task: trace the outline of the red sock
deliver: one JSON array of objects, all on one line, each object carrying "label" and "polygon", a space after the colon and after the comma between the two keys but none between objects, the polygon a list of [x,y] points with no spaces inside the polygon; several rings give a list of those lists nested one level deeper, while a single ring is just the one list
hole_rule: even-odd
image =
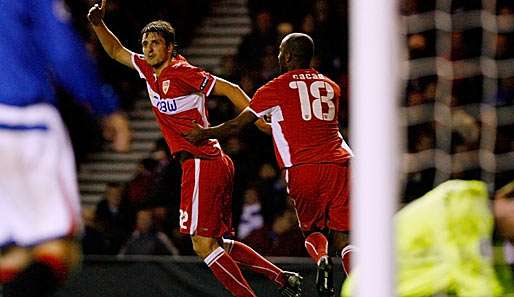
[{"label": "red sock", "polygon": [[275,283],[278,287],[284,287],[285,281],[282,270],[266,259],[250,247],[240,242],[232,240],[224,240],[224,243],[228,244],[228,253],[238,264],[242,264],[257,273],[263,274],[269,279]]},{"label": "red sock", "polygon": [[328,241],[326,237],[322,233],[318,232],[314,232],[309,235],[305,240],[305,247],[308,253],[315,263],[318,263],[320,258],[324,256],[328,255]]},{"label": "red sock", "polygon": [[11,281],[19,274],[20,270],[18,269],[4,268],[0,268],[0,284],[5,284]]},{"label": "red sock", "polygon": [[350,245],[348,245],[341,251],[342,263],[343,269],[347,276],[350,274],[351,270],[351,257],[353,252],[355,252],[355,250],[354,246]]},{"label": "red sock", "polygon": [[239,268],[232,258],[224,251],[222,247],[219,247],[208,256],[204,260],[220,283],[236,297],[257,297],[243,276]]}]

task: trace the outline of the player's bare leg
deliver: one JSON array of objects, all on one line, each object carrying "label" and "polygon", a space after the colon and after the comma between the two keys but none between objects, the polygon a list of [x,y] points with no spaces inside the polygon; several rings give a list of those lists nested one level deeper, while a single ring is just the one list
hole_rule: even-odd
[{"label": "player's bare leg", "polygon": [[31,257],[29,249],[18,247],[11,247],[3,251],[0,255],[0,284],[5,284],[11,281],[22,271],[29,265],[31,261]]},{"label": "player's bare leg", "polygon": [[219,243],[221,239],[220,240],[213,238],[198,236],[196,235],[192,237],[193,248],[197,255],[200,256],[211,270],[220,283],[235,296],[240,297],[256,297],[256,296],[244,277],[236,263],[222,247]]},{"label": "player's bare leg", "polygon": [[77,267],[80,261],[80,247],[76,240],[71,238],[69,239],[65,239],[50,241],[39,245],[34,248],[32,254],[33,260],[37,262],[44,263],[51,267],[59,281],[64,281],[72,270]]},{"label": "player's bare leg", "polygon": [[238,241],[223,239],[223,245],[225,250],[234,260],[237,264],[241,264],[253,271],[260,274],[264,274],[269,279],[274,282],[277,286],[281,288],[281,292],[282,296],[291,297],[297,297],[301,296],[303,278],[298,273],[286,271],[281,269],[266,259],[250,247],[243,243]]},{"label": "player's bare leg", "polygon": [[80,256],[78,244],[72,239],[57,239],[36,246],[30,249],[18,248],[11,249],[2,257],[1,268],[2,274],[6,280],[4,287],[4,293],[5,297],[14,296],[24,297],[35,296],[50,296],[57,287],[65,281],[69,273],[79,262]]}]

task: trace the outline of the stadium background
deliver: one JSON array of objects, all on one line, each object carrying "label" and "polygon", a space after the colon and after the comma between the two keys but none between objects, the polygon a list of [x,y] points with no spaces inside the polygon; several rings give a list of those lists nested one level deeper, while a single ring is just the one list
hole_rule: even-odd
[{"label": "stadium background", "polygon": [[[404,181],[400,203],[407,203],[449,178],[480,179],[487,181],[491,193],[514,179],[514,3],[506,0],[453,0],[403,0],[399,9],[405,53],[402,65],[405,88],[401,103],[402,122],[405,136]],[[308,33],[314,38],[317,48],[313,65],[342,86],[341,117],[342,134],[348,137],[348,1],[325,0],[275,1],[200,0],[196,1],[176,0],[127,1],[111,0],[105,22],[127,47],[134,51],[139,49],[139,31],[147,22],[157,19],[169,20],[177,30],[177,42],[188,59],[188,50],[199,30],[217,9],[244,4],[251,21],[251,30],[240,37],[236,52],[221,56],[218,64],[196,64],[218,75],[239,84],[250,95],[265,82],[277,75],[276,48],[282,36],[292,30]],[[162,232],[167,236],[175,249],[145,251],[135,246],[133,250],[148,254],[193,255],[188,240],[177,235],[176,225],[178,213],[179,171],[176,163],[167,157],[162,142],[157,140],[152,148],[139,160],[137,169],[126,173],[131,176],[127,181],[105,180],[104,197],[96,201],[84,200],[84,216],[86,224],[84,250],[85,254],[106,255],[129,254],[127,244],[133,233],[146,219],[151,221],[153,232]],[[234,196],[234,218],[238,226],[238,236],[267,256],[287,256],[304,257],[303,244],[288,204],[283,181],[276,167],[270,139],[250,127],[240,135],[223,141],[224,148],[236,162],[237,175]],[[116,92],[121,96],[124,109],[131,115],[146,98],[144,82],[132,71],[111,61],[102,50],[92,34],[85,17],[91,1],[68,1],[77,28],[85,40],[88,49],[97,62],[107,83],[103,92]],[[61,109],[70,129],[79,166],[83,169],[95,155],[109,149],[102,141],[95,122],[88,116],[84,108],[62,100]],[[106,266],[141,265],[139,260],[112,263],[113,259],[88,257],[83,272],[105,271],[96,276],[110,275],[113,281],[93,284],[93,277],[86,282],[100,287],[144,285],[140,279],[123,283],[127,276],[114,268],[110,274]],[[211,123],[215,124],[234,117],[236,113],[225,98],[213,98],[208,106]],[[160,262],[151,257],[154,267],[142,272],[151,274],[167,270],[170,281],[179,274],[168,273],[176,261]],[[104,211],[108,203],[104,198],[118,201],[119,208],[115,215]],[[307,266],[306,274],[312,276],[305,259],[295,258],[283,264]],[[195,261],[181,264],[194,270]],[[144,271],[131,266],[134,274]]]}]

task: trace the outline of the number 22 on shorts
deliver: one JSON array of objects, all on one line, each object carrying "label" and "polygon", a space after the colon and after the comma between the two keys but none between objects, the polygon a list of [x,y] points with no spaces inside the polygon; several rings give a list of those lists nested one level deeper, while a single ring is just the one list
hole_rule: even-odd
[{"label": "number 22 on shorts", "polygon": [[180,214],[179,219],[180,228],[183,229],[187,229],[186,223],[187,223],[189,217],[187,211],[183,211],[182,209],[179,210]]}]

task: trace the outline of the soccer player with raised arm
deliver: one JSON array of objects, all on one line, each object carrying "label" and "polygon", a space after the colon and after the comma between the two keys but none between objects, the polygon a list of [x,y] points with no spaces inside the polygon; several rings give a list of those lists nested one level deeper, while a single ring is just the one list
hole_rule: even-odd
[{"label": "soccer player with raised arm", "polygon": [[[206,98],[211,94],[225,96],[231,100],[238,109],[246,108],[250,99],[238,86],[191,65],[183,56],[177,54],[174,41],[175,32],[170,23],[163,21],[155,21],[148,24],[141,30],[141,42],[143,55],[134,53],[124,47],[116,37],[106,26],[103,20],[106,1],[102,1],[101,5],[97,4],[90,9],[88,17],[103,47],[111,58],[137,71],[141,77],[146,80],[150,102],[165,139],[173,155],[181,161],[182,173],[182,181],[180,215],[180,231],[191,236],[195,252],[203,259],[219,282],[235,296],[252,297],[256,296],[242,274],[236,263],[244,265],[257,272],[265,275],[279,287],[284,296],[300,296],[302,278],[297,274],[281,270],[249,247],[238,241],[223,239],[224,235],[233,233],[231,222],[231,209],[234,168],[232,161],[222,150],[217,140],[211,139],[197,146],[188,142],[181,134],[193,128],[193,121],[209,126],[206,110]],[[263,123],[262,128],[266,129],[267,125]]]},{"label": "soccer player with raised arm", "polygon": [[291,33],[282,40],[278,57],[282,75],[267,83],[256,92],[249,105],[239,116],[234,119],[215,127],[200,125],[184,134],[189,141],[202,145],[210,138],[218,138],[237,133],[244,126],[262,117],[271,115],[272,132],[277,160],[285,175],[289,195],[293,200],[297,211],[300,227],[306,236],[305,246],[309,254],[318,266],[316,285],[320,296],[333,296],[334,292],[331,261],[328,255],[328,236],[331,232],[334,249],[341,252],[344,270],[349,269],[349,260],[352,248],[349,244],[349,163],[352,153],[339,131],[338,118],[340,91],[339,86],[328,78],[310,67],[314,46],[312,39],[307,35],[299,33]]},{"label": "soccer player with raised arm", "polygon": [[126,117],[118,111],[117,97],[104,97],[101,92],[102,86],[93,63],[87,54],[85,46],[72,27],[70,16],[62,0],[20,0],[14,1],[0,0],[0,54],[2,61],[0,72],[0,283],[3,287],[2,294],[6,297],[50,296],[80,260],[80,249],[76,238],[80,229],[80,204],[74,156],[67,130],[56,107],[57,101],[54,90],[54,82],[66,89],[74,98],[88,106],[95,115],[102,119],[106,133],[112,136],[115,151],[125,152],[129,149],[130,133]]}]

